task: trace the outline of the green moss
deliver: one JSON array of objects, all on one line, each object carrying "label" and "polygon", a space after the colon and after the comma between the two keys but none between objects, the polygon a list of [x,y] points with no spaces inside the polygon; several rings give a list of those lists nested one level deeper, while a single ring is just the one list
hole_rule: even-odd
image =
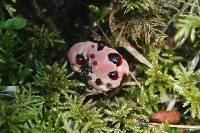
[{"label": "green moss", "polygon": [[[181,124],[198,124],[200,120],[200,98],[199,81],[200,77],[199,68],[199,37],[200,33],[199,24],[199,5],[193,1],[167,1],[167,2],[151,0],[146,1],[130,0],[121,0],[116,2],[108,1],[100,3],[96,2],[70,1],[72,6],[64,6],[65,0],[53,1],[46,6],[38,1],[34,0],[30,2],[18,0],[19,1],[0,1],[0,81],[1,85],[17,85],[19,89],[14,93],[4,90],[0,86],[0,131],[3,133],[16,133],[37,132],[35,133],[52,132],[58,133],[65,132],[75,133],[118,132],[179,132],[178,129],[170,128],[168,124],[153,128],[148,127],[149,119],[152,113],[167,108],[166,99],[176,98],[177,102],[173,108],[181,113]],[[88,91],[88,87],[77,78],[76,74],[72,76],[70,66],[67,62],[67,51],[72,43],[90,38],[90,40],[100,40],[111,43],[112,47],[119,47],[109,28],[109,17],[113,7],[118,7],[121,9],[115,14],[116,28],[117,34],[123,25],[125,26],[118,39],[123,36],[138,50],[152,63],[153,67],[149,68],[138,62],[124,50],[122,55],[126,56],[131,68],[133,63],[139,73],[137,78],[141,87],[131,85],[127,86],[123,85],[117,95],[111,99],[97,95],[90,95]],[[38,4],[36,9],[33,4]],[[76,11],[73,15],[69,13]],[[61,24],[66,22],[68,25]],[[81,11],[76,7],[80,7]],[[90,20],[90,24],[86,23]],[[52,16],[47,13],[52,13]],[[61,13],[67,14],[66,16]]]}]

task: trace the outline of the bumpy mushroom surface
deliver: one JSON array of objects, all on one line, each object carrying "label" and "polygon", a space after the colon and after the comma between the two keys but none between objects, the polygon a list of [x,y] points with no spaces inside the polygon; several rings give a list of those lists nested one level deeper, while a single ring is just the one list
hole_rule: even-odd
[{"label": "bumpy mushroom surface", "polygon": [[[128,76],[129,71],[129,67],[128,64],[116,50],[103,45],[104,44],[99,44],[92,42],[89,41],[85,42],[79,42],[72,46],[68,53],[68,58],[71,64],[73,70],[77,72],[81,72],[85,71],[86,68],[90,66],[91,70],[88,74],[87,77],[91,77],[87,81],[89,85],[93,87],[96,91],[101,93],[106,92],[115,88],[119,87],[124,78]],[[85,66],[86,63],[89,66]]]}]

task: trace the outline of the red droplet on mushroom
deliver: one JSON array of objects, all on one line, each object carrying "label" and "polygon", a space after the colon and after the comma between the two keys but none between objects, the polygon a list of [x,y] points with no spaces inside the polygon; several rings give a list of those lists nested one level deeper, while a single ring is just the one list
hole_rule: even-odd
[{"label": "red droplet on mushroom", "polygon": [[90,54],[90,58],[94,58],[96,56],[94,54]]},{"label": "red droplet on mushroom", "polygon": [[98,44],[97,47],[97,51],[103,50],[104,47],[106,47],[102,44]]},{"label": "red droplet on mushroom", "polygon": [[119,78],[118,73],[117,71],[111,71],[113,72],[109,72],[108,75],[112,80],[117,80]]},{"label": "red droplet on mushroom", "polygon": [[76,58],[76,62],[78,65],[82,65],[84,63],[84,59],[85,60],[83,55],[77,54]]},{"label": "red droplet on mushroom", "polygon": [[118,66],[120,66],[122,63],[122,59],[121,55],[120,55],[117,53],[112,53],[108,54],[108,56],[109,61],[111,61],[112,62]]},{"label": "red droplet on mushroom", "polygon": [[102,84],[101,78],[100,80],[99,78],[95,80],[96,85],[98,85],[98,86]]},{"label": "red droplet on mushroom", "polygon": [[93,61],[93,65],[97,65],[97,61]]}]

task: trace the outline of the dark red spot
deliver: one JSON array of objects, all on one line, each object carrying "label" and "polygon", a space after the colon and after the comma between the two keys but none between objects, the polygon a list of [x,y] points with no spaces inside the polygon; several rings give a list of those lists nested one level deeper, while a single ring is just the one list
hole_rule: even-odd
[{"label": "dark red spot", "polygon": [[128,76],[125,72],[122,77],[121,84],[125,82],[127,79]]},{"label": "dark red spot", "polygon": [[103,50],[104,46],[103,44],[98,44],[97,49],[97,51]]},{"label": "dark red spot", "polygon": [[93,65],[97,65],[97,61],[93,61]]},{"label": "dark red spot", "polygon": [[121,55],[120,55],[117,53],[112,53],[108,54],[108,56],[109,61],[111,61],[112,62],[118,66],[120,66],[122,63],[122,59]]},{"label": "dark red spot", "polygon": [[82,65],[83,64],[85,59],[83,55],[79,54],[77,54],[76,58],[76,62],[78,65]]},{"label": "dark red spot", "polygon": [[110,71],[108,75],[110,79],[111,78],[113,80],[117,80],[119,78],[118,73],[117,71],[112,71],[111,73]]},{"label": "dark red spot", "polygon": [[94,45],[92,45],[92,48],[94,48]]},{"label": "dark red spot", "polygon": [[90,58],[94,58],[96,56],[94,54],[90,54]]},{"label": "dark red spot", "polygon": [[99,85],[97,86],[102,85],[102,83],[101,79],[97,78],[99,79],[96,79],[95,83],[97,84],[95,85]]}]

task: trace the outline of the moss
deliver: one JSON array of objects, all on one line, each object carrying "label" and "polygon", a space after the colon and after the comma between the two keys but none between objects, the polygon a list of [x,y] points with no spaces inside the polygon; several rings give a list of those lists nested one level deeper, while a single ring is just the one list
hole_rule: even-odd
[{"label": "moss", "polygon": [[[146,1],[130,0],[120,0],[116,2],[108,1],[104,2],[94,1],[90,2],[77,0],[73,1],[61,0],[54,0],[49,3],[45,0],[40,1],[36,0],[25,1],[17,0],[3,1],[0,4],[0,84],[3,86],[15,85],[19,87],[14,94],[0,86],[0,131],[3,133],[40,132],[75,132],[90,133],[103,132],[179,132],[178,129],[170,128],[168,124],[153,128],[148,128],[149,118],[153,112],[166,109],[168,105],[167,99],[171,100],[175,98],[177,102],[173,108],[181,113],[182,117],[180,123],[183,124],[198,124],[200,120],[200,88],[199,81],[200,77],[199,68],[199,38],[200,34],[199,25],[199,5],[194,1],[162,1],[150,0]],[[66,57],[67,51],[71,46],[75,42],[87,40],[100,40],[115,48],[121,49],[122,46],[120,38],[126,38],[130,45],[139,51],[146,59],[150,61],[153,67],[149,68],[132,57],[133,54],[128,53],[125,48],[122,53],[126,58],[131,69],[137,71],[137,79],[141,87],[134,85],[122,86],[118,94],[113,98],[109,99],[101,95],[91,95],[88,91],[88,86],[81,82],[76,74],[71,75],[71,69]],[[110,20],[114,18],[115,27],[110,27]]]}]

